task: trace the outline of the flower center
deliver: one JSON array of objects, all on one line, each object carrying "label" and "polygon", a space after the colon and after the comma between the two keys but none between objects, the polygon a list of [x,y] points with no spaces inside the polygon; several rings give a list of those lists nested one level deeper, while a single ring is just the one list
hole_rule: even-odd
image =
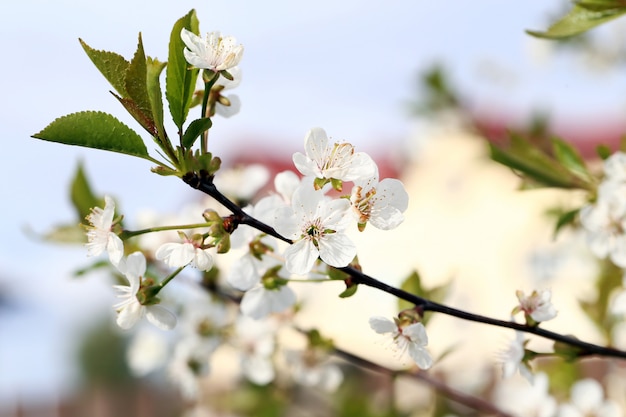
[{"label": "flower center", "polygon": [[333,168],[341,167],[347,164],[350,158],[354,153],[354,148],[351,144],[347,143],[335,143],[333,147],[330,151],[328,155],[324,158],[322,169],[327,170]]},{"label": "flower center", "polygon": [[321,218],[317,218],[309,223],[303,228],[303,238],[307,239],[313,242],[317,247],[319,239],[323,237],[325,233],[325,231],[322,226],[321,222]]}]

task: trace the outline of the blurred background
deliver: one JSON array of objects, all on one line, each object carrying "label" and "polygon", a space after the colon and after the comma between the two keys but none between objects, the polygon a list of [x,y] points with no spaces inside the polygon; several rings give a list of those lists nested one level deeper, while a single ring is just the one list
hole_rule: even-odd
[{"label": "blurred background", "polygon": [[[64,403],[82,383],[84,340],[115,353],[117,339],[99,331],[102,342],[85,339],[95,324],[112,322],[114,297],[107,279],[74,279],[74,272],[87,258],[83,247],[50,245],[37,237],[57,224],[74,221],[75,215],[68,198],[68,185],[80,160],[97,192],[115,195],[130,222],[140,210],[174,211],[195,195],[174,179],[151,175],[148,163],[125,156],[59,145],[29,138],[57,117],[80,110],[103,110],[136,127],[109,92],[110,87],[85,55],[78,42],[79,37],[93,47],[132,56],[140,30],[147,54],[165,61],[170,30],[176,20],[195,7],[202,32],[217,30],[236,37],[246,47],[242,65],[243,81],[236,91],[242,101],[242,111],[233,118],[216,121],[211,131],[210,148],[227,164],[245,160],[287,165],[293,152],[300,151],[308,128],[322,126],[332,138],[352,142],[359,150],[368,152],[390,173],[403,173],[406,184],[427,206],[413,206],[417,220],[406,222],[419,230],[412,239],[424,238],[423,250],[410,267],[401,263],[406,254],[395,252],[398,275],[420,266],[435,282],[448,279],[461,265],[460,252],[476,266],[485,264],[462,237],[480,235],[485,230],[466,231],[463,224],[474,223],[465,212],[453,213],[466,221],[439,227],[433,218],[452,206],[469,208],[488,217],[503,234],[514,217],[502,194],[516,187],[515,179],[504,170],[471,165],[483,154],[481,142],[450,134],[457,120],[431,116],[433,81],[442,75],[460,94],[461,103],[483,135],[495,138],[507,128],[548,120],[552,129],[587,152],[598,142],[615,144],[624,129],[626,75],[622,66],[625,26],[618,21],[594,32],[596,43],[559,48],[524,34],[526,29],[543,29],[566,10],[566,2],[477,0],[472,2],[404,0],[385,2],[362,0],[299,2],[271,0],[264,2],[176,1],[127,1],[27,0],[3,3],[0,15],[0,49],[3,55],[0,83],[0,123],[4,152],[0,254],[0,411],[1,415],[45,415],[47,405]],[[123,379],[126,371],[105,364],[98,375]],[[480,255],[492,258],[502,236],[493,235]],[[537,252],[530,262],[550,271],[550,257]],[[549,241],[548,231],[528,237],[525,242]],[[371,275],[388,272],[385,266],[368,265]],[[89,401],[99,402],[98,392],[92,392]],[[484,184],[476,189],[463,183]],[[500,190],[498,198],[487,192]]]}]

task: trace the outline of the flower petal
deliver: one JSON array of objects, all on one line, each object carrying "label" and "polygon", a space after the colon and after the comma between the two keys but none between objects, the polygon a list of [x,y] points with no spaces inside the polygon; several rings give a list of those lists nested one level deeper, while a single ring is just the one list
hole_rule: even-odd
[{"label": "flower petal", "polygon": [[163,330],[169,330],[173,329],[176,325],[177,320],[174,314],[163,307],[159,305],[152,305],[146,307],[146,316],[149,322],[159,328]]}]

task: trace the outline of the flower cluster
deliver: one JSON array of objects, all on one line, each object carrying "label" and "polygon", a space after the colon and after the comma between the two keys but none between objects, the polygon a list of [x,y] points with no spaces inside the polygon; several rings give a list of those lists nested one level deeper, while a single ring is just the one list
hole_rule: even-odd
[{"label": "flower cluster", "polygon": [[599,186],[595,203],[584,206],[580,212],[580,220],[587,233],[588,242],[592,253],[600,258],[609,257],[612,262],[619,267],[626,268],[626,153],[617,152],[604,161],[604,179]]}]

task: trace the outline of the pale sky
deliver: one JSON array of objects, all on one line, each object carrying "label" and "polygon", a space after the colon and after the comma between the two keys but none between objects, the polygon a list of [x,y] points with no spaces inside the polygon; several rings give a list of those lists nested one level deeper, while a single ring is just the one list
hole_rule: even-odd
[{"label": "pale sky", "polygon": [[130,1],[28,0],[3,4],[0,16],[0,49],[3,55],[0,82],[0,123],[5,151],[1,189],[3,193],[2,239],[0,243],[0,289],[6,288],[14,296],[15,310],[0,312],[0,399],[15,394],[54,393],[54,387],[68,380],[62,357],[67,332],[93,304],[89,298],[100,285],[95,278],[88,282],[68,282],[71,270],[84,264],[84,249],[58,248],[35,241],[23,232],[24,225],[42,233],[53,224],[74,221],[66,189],[79,157],[98,192],[116,195],[130,214],[148,206],[160,211],[173,208],[190,194],[182,183],[150,174],[148,163],[125,156],[43,142],[29,138],[57,117],[79,110],[104,110],[137,127],[107,90],[111,89],[86,56],[76,39],[81,38],[94,48],[115,51],[129,58],[136,47],[137,32],[142,32],[146,54],[166,60],[170,26],[192,8],[196,8],[202,32],[217,30],[236,37],[246,47],[242,64],[243,82],[236,92],[243,102],[241,114],[227,120],[216,120],[211,133],[212,152],[225,156],[250,143],[288,156],[301,149],[306,130],[321,125],[331,136],[349,141],[361,148],[375,150],[407,141],[416,127],[406,114],[406,102],[414,98],[417,72],[439,61],[448,66],[454,82],[469,95],[471,103],[479,110],[496,109],[500,113],[522,120],[534,107],[551,108],[560,120],[612,118],[624,109],[625,76],[610,71],[597,77],[575,67],[576,61],[568,55],[548,62],[537,59],[543,48],[523,30],[545,28],[548,14],[557,12],[561,2],[477,0],[471,2],[404,0],[382,2],[370,0],[296,2],[292,1]]}]

